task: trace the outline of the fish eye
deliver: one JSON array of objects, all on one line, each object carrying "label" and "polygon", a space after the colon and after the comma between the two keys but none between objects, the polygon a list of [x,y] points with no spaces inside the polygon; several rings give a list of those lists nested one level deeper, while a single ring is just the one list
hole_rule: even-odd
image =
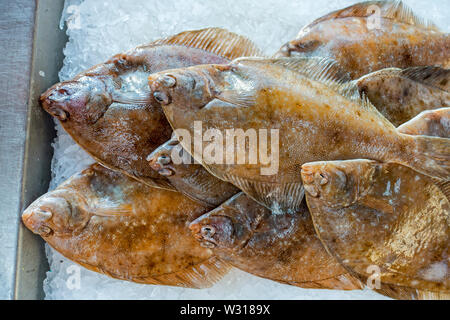
[{"label": "fish eye", "polygon": [[44,225],[45,226],[41,226],[38,230],[38,232],[41,236],[46,237],[47,237],[53,234],[53,230],[49,227]]},{"label": "fish eye", "polygon": [[209,225],[201,228],[201,232],[202,236],[209,238],[210,238],[216,233],[216,229],[212,226],[209,226]]},{"label": "fish eye", "polygon": [[168,104],[170,103],[170,99],[169,98],[165,93],[158,91],[157,91],[153,93],[153,95],[157,102],[161,104]]},{"label": "fish eye", "polygon": [[323,173],[325,172],[321,172],[317,174],[318,181],[321,186],[322,186],[328,183],[329,179],[327,175],[327,174]]},{"label": "fish eye", "polygon": [[164,154],[160,156],[157,159],[157,163],[161,165],[166,165],[171,163],[171,159],[170,156]]}]

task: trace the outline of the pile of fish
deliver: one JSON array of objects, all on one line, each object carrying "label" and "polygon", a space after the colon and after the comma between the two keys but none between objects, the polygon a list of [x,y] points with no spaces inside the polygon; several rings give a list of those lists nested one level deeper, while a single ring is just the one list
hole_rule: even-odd
[{"label": "pile of fish", "polygon": [[[267,279],[305,288],[359,290],[367,286],[389,297],[400,299],[450,299],[449,256],[450,210],[450,35],[440,32],[432,23],[419,19],[399,1],[371,1],[357,4],[322,17],[302,28],[297,38],[286,44],[273,57],[267,57],[247,38],[219,28],[184,32],[117,55],[67,81],[55,85],[41,96],[42,107],[59,121],[72,138],[98,162],[92,165],[38,199],[25,210],[22,217],[24,224],[67,258],[91,270],[120,279],[142,283],[199,288],[210,287],[233,267]],[[229,149],[217,142],[220,133],[230,129],[278,132],[276,145],[273,136],[266,153],[271,161],[219,161],[229,154]],[[231,156],[250,158],[250,146],[244,143]],[[373,26],[373,7],[378,8],[378,25]],[[187,139],[200,134],[201,140]]]}]

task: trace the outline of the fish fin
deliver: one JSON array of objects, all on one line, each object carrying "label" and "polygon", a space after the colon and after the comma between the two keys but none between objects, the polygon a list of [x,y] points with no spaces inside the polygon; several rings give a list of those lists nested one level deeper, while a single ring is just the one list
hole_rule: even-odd
[{"label": "fish fin", "polygon": [[256,103],[256,94],[254,90],[250,88],[250,91],[244,90],[235,89],[233,90],[225,90],[216,96],[217,99],[222,101],[226,103],[228,103],[239,106],[246,107],[251,107],[255,105]]},{"label": "fish fin", "polygon": [[135,282],[139,282],[149,284],[164,285],[182,287],[201,289],[210,287],[223,278],[231,269],[231,265],[214,256],[202,262],[194,265],[190,267],[176,272],[137,279],[131,279]]},{"label": "fish fin", "polygon": [[450,181],[445,181],[437,179],[433,179],[438,188],[441,190],[448,200],[449,202],[450,200]]},{"label": "fish fin", "polygon": [[[220,101],[227,103],[244,107],[251,107],[256,104],[257,90],[257,85],[250,75],[242,73],[241,74],[238,68],[234,70],[235,75],[238,72],[240,77],[232,76],[228,77],[227,80],[229,84],[228,88],[226,88],[215,94],[216,100],[210,101],[211,105],[215,105]],[[242,58],[245,59],[254,59],[259,61],[259,58]],[[245,81],[240,80],[245,78]],[[241,61],[238,59],[234,61]]]},{"label": "fish fin", "polygon": [[394,127],[392,123],[387,120],[369,100],[365,94],[360,94],[358,87],[355,81],[351,81],[350,75],[340,67],[338,63],[333,59],[320,57],[283,57],[281,58],[268,59],[254,58],[244,58],[235,60],[235,62],[246,64],[247,63],[275,64],[292,71],[300,74],[312,80],[320,82],[324,84],[339,94],[360,105],[361,108],[366,109],[378,116],[379,120],[388,126]]},{"label": "fish fin", "polygon": [[401,163],[417,171],[429,176],[448,181],[450,178],[450,139],[444,138],[425,136],[411,136],[416,142],[415,151],[412,156],[403,163]]},{"label": "fish fin", "polygon": [[123,104],[142,105],[146,105],[150,104],[151,99],[151,95],[150,91],[144,93],[130,92],[132,91],[127,92],[123,92],[115,91],[112,94],[112,101],[118,103]]},{"label": "fish fin", "polygon": [[375,6],[378,7],[380,11],[379,13],[381,18],[393,20],[397,22],[416,26],[436,31],[440,30],[430,21],[416,16],[410,7],[404,5],[402,1],[367,1],[365,2],[359,3],[330,13],[315,20],[304,28],[302,29],[309,28],[321,22],[331,20],[345,18],[363,18],[371,16],[374,14],[374,10],[370,10]]},{"label": "fish fin", "polygon": [[[273,64],[281,66],[285,68],[303,75],[309,78],[332,86],[341,85],[345,83],[350,83],[351,79],[349,73],[342,69],[336,61],[330,58],[320,57],[283,57],[279,58],[266,59],[262,58],[241,58],[236,60],[235,63],[250,64],[254,63],[265,64]],[[356,90],[356,86],[352,83],[354,90]]]},{"label": "fish fin", "polygon": [[257,58],[246,58],[236,59],[234,63],[250,64],[254,63],[265,64],[273,64],[297,73],[304,76],[309,79],[323,83],[330,88],[340,94],[352,100],[361,102],[363,106],[367,105],[376,110],[367,99],[361,98],[356,82],[352,81],[349,73],[342,69],[336,61],[330,58],[320,57],[284,57],[280,58],[267,59]]},{"label": "fish fin", "polygon": [[244,56],[263,56],[262,52],[252,41],[245,37],[221,28],[215,27],[198,30],[186,31],[170,37],[153,42],[152,45],[179,45],[188,47],[201,49],[231,60]]},{"label": "fish fin", "polygon": [[93,214],[97,216],[108,217],[112,217],[120,215],[125,215],[132,214],[133,212],[133,206],[130,204],[119,204],[115,205],[112,203],[111,205],[107,206],[95,206],[91,209],[90,210]]},{"label": "fish fin", "polygon": [[418,294],[419,290],[412,288],[407,287],[388,284],[382,283],[380,288],[378,289],[374,288],[373,290],[378,293],[387,297],[398,300],[417,300],[418,298]]},{"label": "fish fin", "polygon": [[385,125],[393,127],[392,123],[387,120],[369,100],[365,94],[360,94],[358,87],[355,81],[351,81],[350,74],[343,70],[335,60],[329,58],[315,57],[293,57],[289,58],[283,58],[273,59],[273,63],[279,65],[303,75],[308,78],[322,83],[346,98],[359,104],[361,108],[368,110],[377,116]]},{"label": "fish fin", "polygon": [[[206,260],[181,270],[171,273],[157,275],[136,277],[132,276],[125,276],[122,274],[116,274],[101,267],[92,265],[78,261],[77,263],[86,268],[92,271],[102,273],[113,278],[131,281],[137,283],[159,285],[163,285],[199,289],[211,287],[215,283],[222,279],[231,269],[231,265],[223,261],[216,257],[212,256]],[[69,257],[69,259],[74,260]]]},{"label": "fish fin", "polygon": [[163,177],[164,178],[158,178],[138,177],[134,177],[134,178],[143,183],[151,187],[153,187],[170,191],[177,191],[175,187],[170,183],[170,181]]},{"label": "fish fin", "polygon": [[359,280],[348,273],[326,279],[322,280],[306,281],[302,282],[288,281],[270,278],[270,280],[279,282],[279,283],[291,285],[307,289],[321,289],[344,290],[360,290],[364,288],[363,284]]},{"label": "fish fin", "polygon": [[433,86],[450,93],[450,69],[446,69],[436,66],[426,66],[424,67],[413,67],[405,69],[401,71],[401,75],[405,77],[414,81],[422,83],[426,85]]},{"label": "fish fin", "polygon": [[397,127],[398,132],[411,135],[418,135],[435,136],[443,138],[450,138],[450,127],[447,125],[450,120],[450,108],[441,108],[439,109],[425,110],[413,118],[408,121]]},{"label": "fish fin", "polygon": [[231,174],[221,173],[216,170],[212,167],[204,163],[204,167],[212,174],[222,180],[230,182],[247,194],[252,199],[276,213],[293,212],[293,213],[298,212],[302,205],[302,201],[304,196],[304,189],[301,181],[284,183],[274,183],[258,181],[242,178]]},{"label": "fish fin", "polygon": [[380,289],[375,289],[373,290],[383,295],[394,299],[401,300],[450,300],[450,293],[423,290],[402,286],[392,285],[382,283]]},{"label": "fish fin", "polygon": [[421,290],[416,290],[418,291],[417,294],[418,295],[417,299],[420,300],[450,300],[450,293],[441,292],[437,292]]}]

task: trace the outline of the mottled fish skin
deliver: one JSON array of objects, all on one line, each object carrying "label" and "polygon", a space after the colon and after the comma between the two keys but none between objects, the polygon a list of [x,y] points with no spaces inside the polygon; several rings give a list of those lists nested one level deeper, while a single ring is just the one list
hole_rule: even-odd
[{"label": "mottled fish skin", "polygon": [[[302,177],[305,183],[306,197],[317,232],[326,247],[345,267],[363,278],[369,277],[370,273],[367,268],[373,265],[380,267],[382,284],[417,289],[410,298],[449,298],[450,274],[448,264],[449,260],[450,230],[450,189],[447,182],[438,181],[417,173],[408,168],[393,164],[383,164],[368,160],[348,161],[319,162],[305,164],[302,168]],[[405,132],[449,137],[447,127],[440,131],[434,126],[426,125],[430,118],[438,122],[449,120],[448,108],[424,112],[396,130]],[[385,288],[380,292],[395,297],[398,291],[391,292]],[[409,298],[401,288],[399,298]]]},{"label": "mottled fish skin", "polygon": [[75,175],[56,189],[40,197],[25,210],[22,216],[23,223],[32,231],[42,236],[45,241],[56,250],[71,260],[91,270],[116,278],[141,283],[167,285],[198,288],[209,287],[229,270],[229,266],[212,255],[212,251],[201,247],[192,237],[188,228],[189,222],[207,212],[208,208],[196,203],[179,193],[146,186],[123,174],[112,171],[98,164],[94,164],[80,173]]},{"label": "mottled fish skin", "polygon": [[[313,55],[330,57],[334,59],[356,79],[371,72],[390,67],[405,68],[417,66],[438,65],[446,68],[450,67],[450,35],[441,32],[430,23],[415,17],[411,10],[399,1],[369,1],[356,4],[344,9],[336,11],[316,20],[302,29],[295,40],[290,41],[280,49],[276,56]],[[376,21],[372,15],[376,7],[380,9],[380,25],[375,25]]]},{"label": "mottled fish skin", "polygon": [[[216,207],[239,192],[240,190],[233,185],[227,182],[221,180],[212,175],[199,164],[195,162],[193,158],[182,148],[176,137],[174,137],[156,149],[153,153],[149,155],[148,160],[151,167],[160,174],[166,177],[177,190],[194,200],[202,204],[212,208]],[[172,159],[175,152],[177,153],[177,160]],[[186,162],[180,162],[180,160],[185,158]]]},{"label": "mottled fish skin", "polygon": [[[334,255],[345,267],[366,278],[370,277],[374,271],[371,266],[379,267],[382,283],[403,286],[426,291],[449,293],[450,280],[448,264],[449,254],[450,216],[450,200],[433,180],[410,169],[396,164],[383,164],[368,160],[351,160],[309,163],[302,166],[302,176],[305,180],[306,198],[318,235],[330,253]],[[354,173],[366,171],[372,173],[369,181],[354,183],[355,180],[367,179],[367,177],[357,178]],[[340,200],[341,193],[347,193],[353,201]],[[322,175],[328,181],[321,185]]]},{"label": "mottled fish skin", "polygon": [[450,137],[450,108],[441,108],[434,110],[424,111],[414,118],[398,127],[397,130],[403,133],[411,135],[424,135],[442,137]]},{"label": "mottled fish skin", "polygon": [[306,288],[315,288],[349,290],[362,289],[361,283],[350,275],[325,250],[315,232],[306,204],[303,203],[301,210],[296,214],[272,214],[268,209],[252,200],[243,193],[240,193],[217,208],[194,221],[190,225],[193,235],[206,247],[211,248],[216,255],[236,267],[251,274],[283,283]]},{"label": "mottled fish skin", "polygon": [[[245,38],[219,28],[210,28],[201,30],[186,32],[139,47],[113,57],[107,61],[79,74],[71,80],[56,84],[45,92],[40,99],[44,109],[59,120],[64,128],[76,142],[99,162],[112,169],[121,171],[151,186],[173,189],[168,182],[148,166],[146,156],[171,137],[171,129],[160,107],[148,90],[147,77],[151,73],[167,69],[210,63],[224,64],[245,53],[252,55],[257,51],[251,42]],[[228,52],[223,52],[224,43],[229,45]]]},{"label": "mottled fish skin", "polygon": [[[227,129],[254,129],[256,133],[261,129],[268,130],[268,137],[272,128],[279,131],[279,170],[274,174],[262,175],[262,161],[255,164],[219,164],[202,161],[203,154],[186,140],[181,141],[184,149],[190,150],[194,158],[220,179],[233,183],[257,201],[271,208],[280,205],[281,211],[296,209],[302,198],[301,180],[298,173],[302,164],[313,161],[358,159],[363,158],[403,164],[428,175],[446,179],[450,178],[450,140],[433,137],[410,136],[399,133],[368,101],[354,97],[360,94],[350,86],[326,78],[330,64],[306,59],[256,59],[245,58],[236,60],[227,66],[212,65],[196,66],[183,69],[175,69],[153,74],[148,78],[151,90],[164,98],[163,109],[173,128],[187,130],[195,140],[194,122],[201,121],[203,134],[208,130],[219,130],[224,137]],[[309,74],[304,74],[303,63],[312,68]],[[175,83],[169,87],[165,84],[168,78],[175,79]],[[248,157],[246,148],[240,148],[235,153],[243,153]],[[210,142],[203,141],[203,151],[209,146]],[[319,80],[315,80],[310,74],[320,74]],[[222,154],[227,155],[225,143]],[[282,195],[270,199],[273,194]]]},{"label": "mottled fish skin", "polygon": [[450,91],[434,85],[430,81],[415,79],[407,75],[409,71],[414,71],[417,73],[423,72],[425,77],[432,77],[434,73],[445,73],[447,76],[441,77],[440,81],[450,82],[450,70],[443,69],[436,67],[421,67],[407,69],[389,68],[380,70],[362,77],[355,81],[360,93],[366,95],[374,106],[391,122],[396,126],[403,124],[417,115],[422,111],[446,107],[450,107]]}]

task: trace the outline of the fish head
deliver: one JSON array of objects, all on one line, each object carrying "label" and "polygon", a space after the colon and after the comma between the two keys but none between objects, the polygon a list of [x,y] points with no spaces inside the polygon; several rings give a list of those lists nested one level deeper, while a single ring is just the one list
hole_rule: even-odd
[{"label": "fish head", "polygon": [[79,199],[74,198],[65,190],[55,190],[39,198],[28,207],[22,214],[22,220],[26,227],[35,233],[40,235],[46,239],[55,235],[72,235],[83,228],[87,223],[89,218],[86,213],[78,203]]},{"label": "fish head", "polygon": [[112,97],[105,83],[99,77],[87,76],[82,76],[77,79],[56,84],[41,95],[40,100],[42,107],[51,115],[63,122],[92,123],[96,122],[101,118],[112,103]]},{"label": "fish head", "polygon": [[307,196],[319,199],[331,207],[346,207],[351,205],[370,191],[373,181],[377,165],[376,161],[364,160],[351,160],[347,161],[325,161],[303,164],[301,174]]},{"label": "fish head", "polygon": [[289,57],[293,56],[306,54],[311,53],[317,50],[322,46],[323,42],[320,36],[313,32],[310,27],[306,26],[301,29],[295,39],[288,42],[284,44],[274,56],[275,58],[282,57]]},{"label": "fish head", "polygon": [[268,209],[257,203],[241,192],[232,197],[221,205],[193,221],[189,226],[194,237],[199,240],[202,246],[224,250],[239,249],[248,242],[252,235],[254,230],[262,219],[270,213]]},{"label": "fish head", "polygon": [[149,84],[153,97],[163,108],[170,122],[170,114],[175,113],[181,116],[197,111],[214,99],[217,93],[217,82],[220,81],[220,72],[231,67],[220,65],[200,65],[186,68],[173,69],[151,74],[148,79]]},{"label": "fish head", "polygon": [[176,176],[181,176],[185,173],[190,171],[193,160],[191,156],[183,149],[180,143],[175,136],[174,137],[153,151],[147,158],[151,168],[159,174],[168,178]]},{"label": "fish head", "polygon": [[201,246],[208,248],[230,249],[234,246],[235,240],[234,236],[235,232],[235,225],[232,219],[227,215],[226,208],[220,207],[208,213],[203,215],[192,222],[189,226],[193,236],[199,241]]},{"label": "fish head", "polygon": [[[397,86],[400,85],[398,81],[398,75],[401,71],[401,69],[395,68],[386,68],[381,70],[376,71],[363,76],[356,80],[355,79],[355,83],[361,96],[366,96],[370,99],[374,101],[379,101],[380,92],[387,90],[393,86]],[[392,78],[395,81],[391,81]]]}]

